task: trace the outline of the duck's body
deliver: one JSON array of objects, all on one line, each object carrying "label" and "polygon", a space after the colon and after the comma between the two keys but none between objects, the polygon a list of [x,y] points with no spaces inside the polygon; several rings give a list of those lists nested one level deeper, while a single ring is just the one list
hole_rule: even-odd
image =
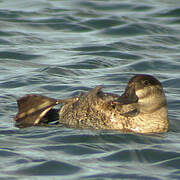
[{"label": "duck's body", "polygon": [[[67,100],[57,100],[37,95],[31,95],[31,97],[27,96],[22,98],[18,101],[19,107],[22,106],[22,102],[26,102],[28,105],[31,104],[28,110],[20,109],[18,114],[15,119],[15,120],[21,124],[29,123],[29,125],[36,125],[40,124],[46,120],[48,112],[53,106],[57,104],[62,103],[63,105],[60,110],[56,111],[58,114],[59,123],[60,123],[68,127],[98,129],[109,129],[118,130],[126,132],[147,133],[157,133],[164,132],[168,131],[169,125],[168,116],[168,112],[166,100],[161,84],[158,80],[153,77],[149,75],[137,75],[130,80],[126,89],[123,95],[121,96],[115,94],[105,93],[101,90],[102,86],[98,86],[87,93],[82,94],[77,97]],[[32,96],[36,96],[43,101],[39,103],[40,105],[36,106],[33,98],[36,99]],[[55,112],[52,111],[49,115],[48,119],[50,119]],[[35,110],[37,106],[40,109]],[[31,122],[29,120],[31,115]]]}]

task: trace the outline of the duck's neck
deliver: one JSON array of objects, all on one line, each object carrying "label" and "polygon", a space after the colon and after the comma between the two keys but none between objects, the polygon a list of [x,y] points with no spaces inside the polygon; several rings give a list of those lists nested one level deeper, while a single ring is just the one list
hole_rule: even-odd
[{"label": "duck's neck", "polygon": [[140,112],[134,119],[134,121],[131,130],[136,132],[143,133],[158,133],[167,132],[169,128],[168,111],[167,105],[165,105],[160,108],[150,113],[148,113]]}]

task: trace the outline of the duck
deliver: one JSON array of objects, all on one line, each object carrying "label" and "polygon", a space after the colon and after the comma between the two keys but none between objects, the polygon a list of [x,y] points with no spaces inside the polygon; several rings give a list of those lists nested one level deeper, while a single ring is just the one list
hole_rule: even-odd
[{"label": "duck", "polygon": [[[47,125],[57,121],[57,126],[64,126],[70,128],[88,129],[105,130],[117,130],[123,132],[144,133],[142,134],[151,133],[163,133],[168,131],[169,129],[168,108],[165,94],[161,82],[151,75],[145,74],[137,74],[130,79],[126,88],[122,95],[104,92],[102,90],[103,87],[100,85],[86,92],[81,93],[77,96],[64,99],[56,99],[37,94],[29,94],[17,100],[18,108],[18,112],[14,118],[17,127],[42,126]],[[62,106],[58,109],[53,108],[60,103]]]}]

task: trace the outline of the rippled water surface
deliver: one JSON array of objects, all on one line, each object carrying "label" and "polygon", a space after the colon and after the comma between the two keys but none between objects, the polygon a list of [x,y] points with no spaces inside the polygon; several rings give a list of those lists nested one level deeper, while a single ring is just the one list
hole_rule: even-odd
[{"label": "rippled water surface", "polygon": [[[55,0],[12,0],[0,0],[0,103],[1,107],[0,112],[0,178],[4,180],[9,179],[61,179],[65,180],[84,179],[92,180],[109,179],[180,179],[180,68],[180,0],[174,0],[100,0],[84,0],[80,1],[74,0],[67,1]],[[171,125],[169,132],[162,135],[151,135],[122,134],[112,131],[96,131],[49,127],[35,127],[19,129],[14,126],[13,118],[17,111],[16,99],[28,93],[37,93],[56,98],[69,97],[76,95],[81,91],[85,91],[98,85],[104,85],[104,91],[121,94],[129,79],[136,73],[146,73],[154,75],[162,82],[167,97],[169,109],[169,117]]]}]

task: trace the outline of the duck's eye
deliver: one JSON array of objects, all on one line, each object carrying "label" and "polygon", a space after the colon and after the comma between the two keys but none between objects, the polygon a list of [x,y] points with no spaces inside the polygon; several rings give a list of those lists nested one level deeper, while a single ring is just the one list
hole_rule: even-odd
[{"label": "duck's eye", "polygon": [[151,83],[147,80],[146,79],[143,83],[145,86],[149,85]]}]

